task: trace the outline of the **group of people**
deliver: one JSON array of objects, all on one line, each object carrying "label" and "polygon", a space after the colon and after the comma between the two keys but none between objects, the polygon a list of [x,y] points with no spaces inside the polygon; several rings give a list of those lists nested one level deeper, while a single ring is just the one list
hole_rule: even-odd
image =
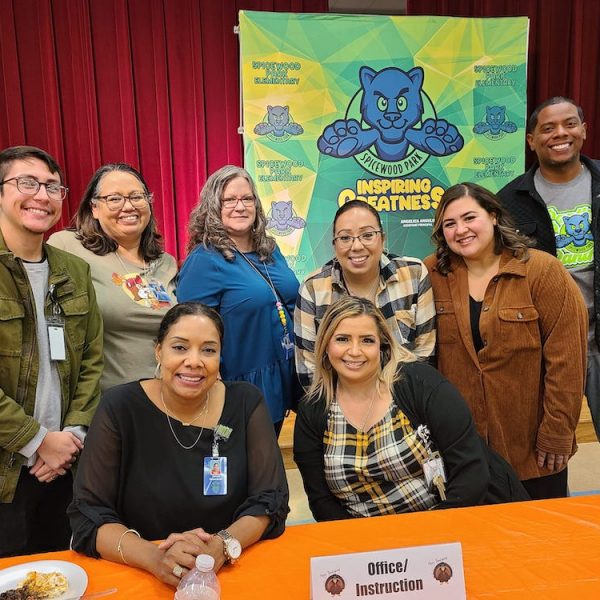
[{"label": "group of people", "polygon": [[[293,451],[315,519],[328,520],[567,495],[567,462],[576,450],[575,431],[585,391],[597,426],[598,385],[594,272],[595,184],[600,172],[595,162],[579,155],[586,131],[580,107],[560,96],[541,104],[528,121],[528,141],[539,163],[497,195],[468,181],[448,188],[437,207],[432,236],[435,252],[423,261],[385,252],[385,234],[378,212],[367,203],[352,200],[339,208],[333,219],[333,259],[300,284],[270,235],[254,182],[244,169],[227,165],[209,177],[189,221],[188,255],[178,275],[175,258],[164,252],[152,209],[153,196],[140,173],[126,164],[105,165],[96,172],[84,194],[72,227],[42,240],[58,220],[66,193],[60,168],[44,150],[21,146],[0,153],[0,556],[68,547],[95,556],[143,568],[175,586],[199,553],[211,553],[218,567],[238,560],[245,546],[282,533],[288,511],[288,489],[277,437],[289,408],[297,410]],[[574,269],[569,243],[581,256]]]}]

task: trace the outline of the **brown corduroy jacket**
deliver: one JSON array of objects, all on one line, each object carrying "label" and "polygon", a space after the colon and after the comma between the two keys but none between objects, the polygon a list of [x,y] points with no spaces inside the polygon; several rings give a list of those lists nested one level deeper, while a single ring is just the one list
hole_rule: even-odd
[{"label": "brown corduroy jacket", "polygon": [[529,250],[529,260],[524,262],[515,258],[507,250],[502,254],[498,274],[490,281],[484,297],[479,324],[483,348],[477,354],[473,342],[470,322],[467,268],[462,258],[453,255],[450,272],[446,277],[437,270],[437,261],[433,255],[424,260],[432,280],[437,316],[437,367],[460,391],[470,407],[477,427],[483,438],[512,465],[521,480],[550,475],[551,471],[537,466],[536,449],[549,453],[572,455],[576,450],[575,433],[584,393],[587,351],[588,314],[581,294],[573,279],[555,257],[537,250]]}]

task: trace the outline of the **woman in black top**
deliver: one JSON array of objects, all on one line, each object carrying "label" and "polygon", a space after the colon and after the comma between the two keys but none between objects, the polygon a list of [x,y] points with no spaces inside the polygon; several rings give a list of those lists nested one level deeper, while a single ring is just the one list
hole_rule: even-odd
[{"label": "woman in black top", "polygon": [[[283,465],[267,409],[259,390],[250,384],[221,382],[218,377],[223,324],[217,312],[199,303],[191,302],[174,306],[162,320],[156,347],[159,377],[118,386],[105,393],[89,431],[74,487],[74,500],[69,510],[73,533],[73,548],[86,554],[140,567],[154,574],[162,581],[175,586],[200,553],[208,553],[214,556],[217,570],[227,561],[234,562],[244,548],[260,539],[278,537],[283,531],[288,508],[288,489]],[[158,547],[150,541],[169,538]]]}]

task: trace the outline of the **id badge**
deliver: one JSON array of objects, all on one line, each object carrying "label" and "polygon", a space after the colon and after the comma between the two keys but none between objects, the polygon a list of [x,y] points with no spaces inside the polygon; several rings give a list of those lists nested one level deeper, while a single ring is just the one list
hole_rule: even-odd
[{"label": "id badge", "polygon": [[445,471],[443,461],[440,454],[437,451],[430,454],[430,455],[422,464],[425,480],[429,490],[432,491],[436,489],[436,484],[434,481],[439,476],[441,477],[441,481],[445,483],[446,479]]},{"label": "id badge", "polygon": [[203,487],[205,496],[227,495],[227,457],[211,456],[204,458],[204,466]]},{"label": "id badge", "polygon": [[294,355],[294,344],[289,333],[286,333],[281,340],[281,344],[284,351],[284,355],[286,360],[291,359]]},{"label": "id badge", "polygon": [[55,316],[47,318],[47,325],[49,345],[50,357],[51,361],[62,361],[66,360],[66,355],[65,332],[64,334],[65,325],[64,320],[60,317]]}]

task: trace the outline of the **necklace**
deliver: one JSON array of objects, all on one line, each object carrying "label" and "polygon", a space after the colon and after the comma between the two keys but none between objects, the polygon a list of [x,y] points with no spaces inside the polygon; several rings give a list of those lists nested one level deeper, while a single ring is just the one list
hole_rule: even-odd
[{"label": "necklace", "polygon": [[351,289],[350,285],[346,281],[346,287],[351,296],[358,297],[363,297],[370,300],[375,301],[376,291],[380,282],[380,276],[378,275],[373,285],[370,289],[367,295],[362,296],[356,293]]},{"label": "necklace", "polygon": [[[186,450],[189,450],[195,447],[199,440],[204,430],[204,425],[201,429],[199,434],[194,443],[189,446],[186,446],[181,443],[174,430],[171,421],[171,416],[167,408],[163,395],[162,386],[160,387],[160,398],[166,413],[168,424],[172,434],[179,446]],[[195,418],[189,422],[182,422],[183,426],[188,426],[202,416],[207,415],[210,396],[210,391],[208,391],[206,400],[203,408]]]},{"label": "necklace", "polygon": [[[375,398],[377,394],[378,390],[378,386],[376,385],[371,396],[370,402],[366,412],[364,418],[360,427],[360,431],[364,433],[366,425],[371,414],[374,404]],[[339,387],[337,395],[339,399]]]},{"label": "necklace", "polygon": [[[125,273],[129,270],[126,266],[120,255],[116,249],[114,252],[115,255],[119,261]],[[143,264],[143,273],[146,274],[148,267],[145,261],[145,259],[142,260]],[[139,269],[139,266],[136,267]]]}]

